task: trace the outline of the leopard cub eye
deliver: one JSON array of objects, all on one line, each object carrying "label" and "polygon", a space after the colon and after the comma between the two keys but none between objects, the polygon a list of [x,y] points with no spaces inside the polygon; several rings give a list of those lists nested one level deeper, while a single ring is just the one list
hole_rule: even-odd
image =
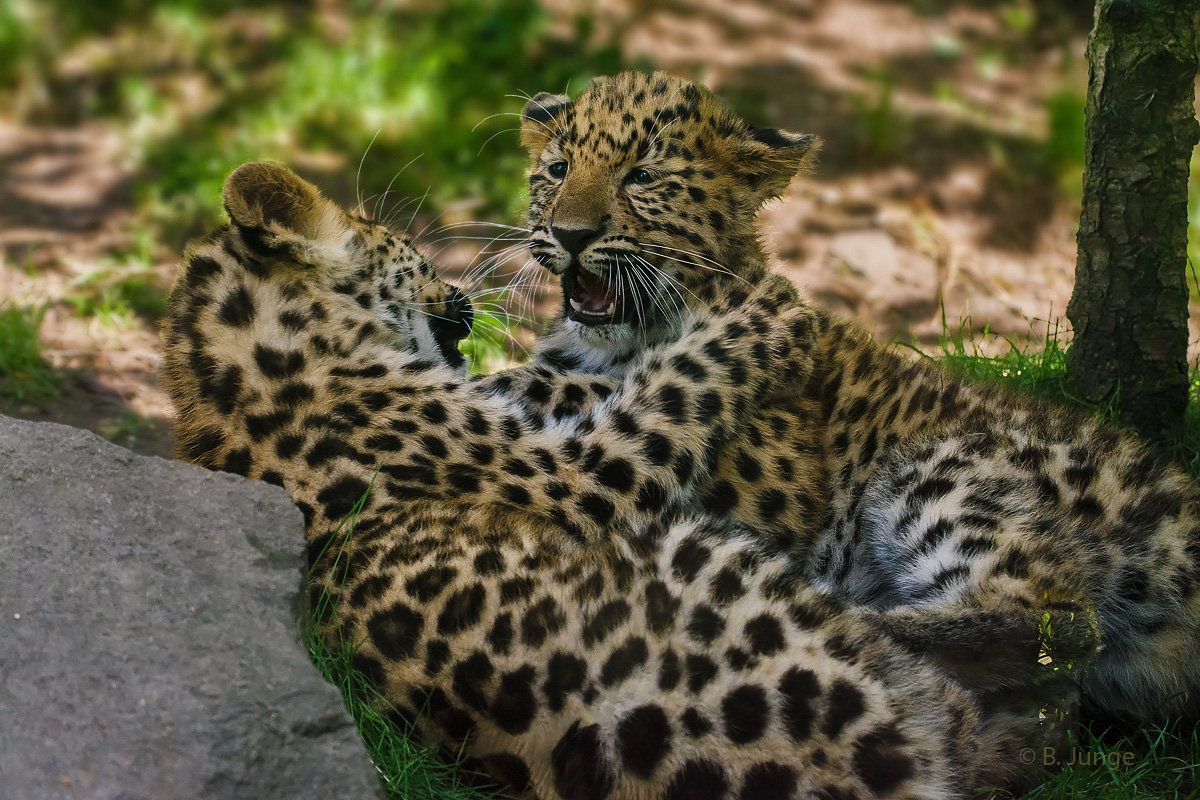
[{"label": "leopard cub eye", "polygon": [[563,178],[568,173],[568,162],[564,161],[553,162],[548,168],[548,171],[551,176],[557,179]]},{"label": "leopard cub eye", "polygon": [[642,168],[636,168],[629,173],[628,180],[634,184],[644,185],[652,183],[655,179],[654,175],[647,170]]}]

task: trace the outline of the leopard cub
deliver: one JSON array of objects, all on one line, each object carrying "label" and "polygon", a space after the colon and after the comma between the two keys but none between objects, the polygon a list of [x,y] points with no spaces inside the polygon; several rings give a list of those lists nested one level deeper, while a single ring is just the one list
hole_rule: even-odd
[{"label": "leopard cub", "polygon": [[[1140,718],[1153,713],[1200,713],[1200,493],[1185,473],[1123,431],[1040,401],[965,382],[928,363],[913,363],[880,345],[857,325],[805,303],[817,333],[802,349],[803,387],[781,381],[756,397],[745,422],[731,434],[692,498],[691,509],[746,524],[805,559],[810,583],[880,612],[894,635],[920,649],[941,643],[940,661],[982,692],[1024,686],[1032,706],[1057,692],[1056,674],[1015,670],[1003,656],[981,662],[971,654],[991,623],[1028,631],[1051,619],[1044,645],[1059,663],[1077,666],[1087,700],[1107,713]],[[523,111],[522,141],[531,155],[528,219],[532,257],[562,279],[562,312],[541,344],[533,365],[505,378],[520,388],[539,370],[566,384],[597,376],[619,383],[641,354],[671,337],[686,316],[773,280],[753,219],[764,202],[780,195],[817,149],[813,137],[748,125],[705,88],[662,73],[628,73],[593,80],[577,98],[541,93]]]}]

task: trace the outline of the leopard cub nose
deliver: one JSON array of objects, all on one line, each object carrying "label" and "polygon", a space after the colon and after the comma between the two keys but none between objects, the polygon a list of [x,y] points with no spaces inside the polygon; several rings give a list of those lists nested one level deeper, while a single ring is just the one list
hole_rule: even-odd
[{"label": "leopard cub nose", "polygon": [[588,244],[596,238],[599,232],[597,229],[582,227],[566,227],[552,226],[551,231],[556,240],[565,248],[570,255],[577,256],[585,249]]},{"label": "leopard cub nose", "polygon": [[472,330],[474,318],[474,311],[469,298],[456,287],[452,287],[446,302],[447,317],[451,320],[457,320],[465,329],[468,334]]}]

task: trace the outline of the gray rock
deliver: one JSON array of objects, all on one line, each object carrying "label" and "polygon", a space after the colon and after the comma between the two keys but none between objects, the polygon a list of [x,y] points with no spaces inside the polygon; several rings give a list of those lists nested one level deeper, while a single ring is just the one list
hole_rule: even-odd
[{"label": "gray rock", "polygon": [[178,798],[381,798],[381,785],[335,687],[325,683],[307,658],[300,630],[302,517],[280,488],[180,463],[138,456],[84,431],[54,424],[17,422],[0,416],[0,798],[7,800]]}]

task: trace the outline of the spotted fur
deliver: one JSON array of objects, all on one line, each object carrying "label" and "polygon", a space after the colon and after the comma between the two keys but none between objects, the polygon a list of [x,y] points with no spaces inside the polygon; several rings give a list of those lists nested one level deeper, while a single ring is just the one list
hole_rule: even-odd
[{"label": "spotted fur", "polygon": [[853,611],[807,586],[793,561],[755,534],[717,518],[677,513],[769,377],[791,372],[815,332],[785,283],[764,281],[761,290],[715,311],[688,312],[680,321],[680,336],[638,355],[615,385],[574,381],[562,394],[594,396],[587,412],[566,422],[532,418],[494,386],[465,378],[460,360],[447,345],[466,333],[470,310],[402,236],[346,214],[282,166],[252,163],[235,170],[223,191],[232,224],[188,249],[164,325],[164,380],[176,409],[179,455],[192,461],[282,485],[305,513],[313,591],[330,602],[323,620],[333,645],[353,647],[355,665],[377,688],[385,711],[515,796],[545,798],[951,798],[981,784],[1014,778],[1013,729],[983,725],[975,701],[945,674],[894,642],[877,613]]},{"label": "spotted fur", "polygon": [[[913,363],[882,347],[858,326],[810,306],[819,330],[805,370],[810,377],[799,396],[778,388],[763,395],[747,426],[734,434],[713,467],[714,479],[738,471],[739,462],[787,464],[787,470],[741,472],[746,484],[714,511],[790,539],[793,551],[805,558],[810,581],[855,603],[881,610],[900,640],[941,643],[943,662],[981,692],[1024,687],[1032,704],[1059,691],[1059,682],[1013,670],[1004,659],[963,661],[981,618],[1010,620],[1019,630],[1053,617],[1045,647],[1057,652],[1057,662],[1078,665],[1089,702],[1108,713],[1131,716],[1200,710],[1200,498],[1188,477],[1124,432],[1039,401],[964,382],[927,363]],[[617,382],[638,353],[668,337],[682,310],[704,308],[716,296],[755,286],[769,273],[752,220],[761,203],[782,191],[815,149],[810,137],[753,129],[702,88],[661,73],[628,73],[591,82],[577,99],[539,94],[526,108],[522,138],[532,157],[529,216],[532,254],[548,269],[564,276],[564,310],[530,367],[506,377],[518,386],[531,369],[553,371],[566,382],[592,372]],[[569,301],[581,276],[585,285],[634,300],[606,320],[580,319]],[[783,502],[769,522],[756,513],[759,497],[792,498],[797,491],[819,498],[819,521],[798,503]],[[805,430],[807,438],[801,449],[769,434],[772,419],[780,431]]]}]

